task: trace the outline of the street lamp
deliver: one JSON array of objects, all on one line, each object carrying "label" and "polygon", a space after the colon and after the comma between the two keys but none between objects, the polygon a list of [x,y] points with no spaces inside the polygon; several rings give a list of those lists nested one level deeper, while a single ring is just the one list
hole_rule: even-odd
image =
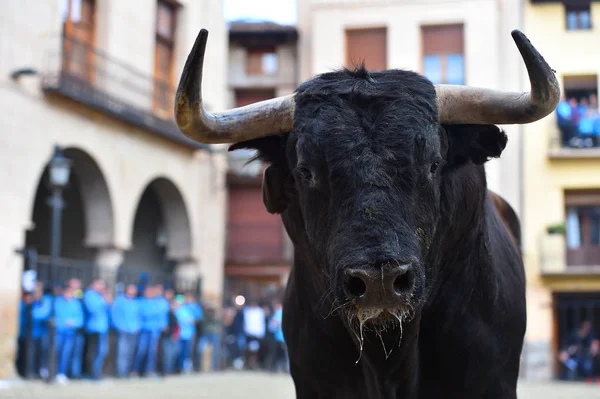
[{"label": "street lamp", "polygon": [[[51,193],[47,203],[52,210],[51,228],[50,235],[50,262],[49,279],[53,290],[56,283],[56,270],[58,259],[60,253],[62,212],[64,207],[63,190],[67,185],[69,181],[72,165],[72,161],[65,157],[61,147],[55,145],[53,155],[48,165],[48,178],[47,183]],[[54,302],[51,307],[50,324],[50,344],[48,360],[48,382],[53,381],[56,375],[57,367],[56,361],[54,317]]]}]

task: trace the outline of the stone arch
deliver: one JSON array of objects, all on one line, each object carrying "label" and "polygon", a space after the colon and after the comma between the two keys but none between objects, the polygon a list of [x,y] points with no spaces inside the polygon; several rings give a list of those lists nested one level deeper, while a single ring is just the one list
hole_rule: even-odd
[{"label": "stone arch", "polygon": [[[64,257],[94,259],[94,254],[92,248],[112,245],[115,233],[113,206],[107,183],[104,174],[96,160],[87,152],[77,147],[66,147],[63,154],[73,162],[70,181],[63,193],[66,205],[63,212],[62,245],[61,253]],[[27,235],[27,245],[35,247],[43,254],[49,253],[50,217],[50,210],[46,202],[50,194],[50,190],[47,184],[48,174],[48,163],[46,163],[39,179],[34,200],[32,204],[32,228]]]},{"label": "stone arch", "polygon": [[136,269],[145,269],[155,271],[172,272],[175,264],[192,258],[192,235],[189,214],[180,190],[170,179],[163,177],[153,179],[147,184],[139,197],[133,222],[132,235],[132,247],[125,256],[124,266]]}]

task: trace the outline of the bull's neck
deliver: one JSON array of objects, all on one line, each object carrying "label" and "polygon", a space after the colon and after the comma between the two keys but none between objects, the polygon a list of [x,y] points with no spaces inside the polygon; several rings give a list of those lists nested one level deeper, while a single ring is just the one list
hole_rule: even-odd
[{"label": "bull's neck", "polygon": [[472,286],[482,290],[486,290],[491,297],[495,287],[493,281],[489,279],[489,269],[492,264],[487,230],[491,209],[487,194],[487,186],[485,176],[485,171],[482,166],[468,166],[464,172],[447,179],[442,190],[442,208],[441,217],[436,234],[436,241],[435,251],[430,252],[427,260],[429,275],[429,293],[428,304],[435,303],[437,296],[457,288],[448,286],[447,282],[460,281],[466,286]]}]

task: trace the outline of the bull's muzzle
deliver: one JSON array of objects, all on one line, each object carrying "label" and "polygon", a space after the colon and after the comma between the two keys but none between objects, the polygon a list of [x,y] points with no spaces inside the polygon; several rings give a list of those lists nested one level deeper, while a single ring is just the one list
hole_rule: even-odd
[{"label": "bull's muzzle", "polygon": [[414,287],[415,279],[411,264],[402,264],[393,262],[382,266],[378,266],[347,268],[344,273],[344,291],[349,299],[360,309],[395,309],[404,305],[408,299]]}]

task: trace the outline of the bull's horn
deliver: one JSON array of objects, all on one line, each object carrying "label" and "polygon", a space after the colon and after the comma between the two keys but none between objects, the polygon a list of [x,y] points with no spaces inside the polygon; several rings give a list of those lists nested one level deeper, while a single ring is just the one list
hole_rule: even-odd
[{"label": "bull's horn", "polygon": [[559,101],[560,93],[560,88],[554,72],[524,34],[518,30],[513,30],[511,34],[519,50],[527,68],[531,86],[531,92],[515,93],[466,86],[436,85],[439,122],[449,124],[522,124],[536,121],[550,114],[556,107]]},{"label": "bull's horn", "polygon": [[193,140],[204,143],[225,143],[238,142],[288,132],[293,128],[294,100],[293,95],[276,98],[237,108],[220,113],[211,114],[203,108],[201,93],[203,64],[208,34],[208,30],[202,29],[199,33],[192,49],[186,61],[178,86],[175,99],[175,121],[180,131]]}]

